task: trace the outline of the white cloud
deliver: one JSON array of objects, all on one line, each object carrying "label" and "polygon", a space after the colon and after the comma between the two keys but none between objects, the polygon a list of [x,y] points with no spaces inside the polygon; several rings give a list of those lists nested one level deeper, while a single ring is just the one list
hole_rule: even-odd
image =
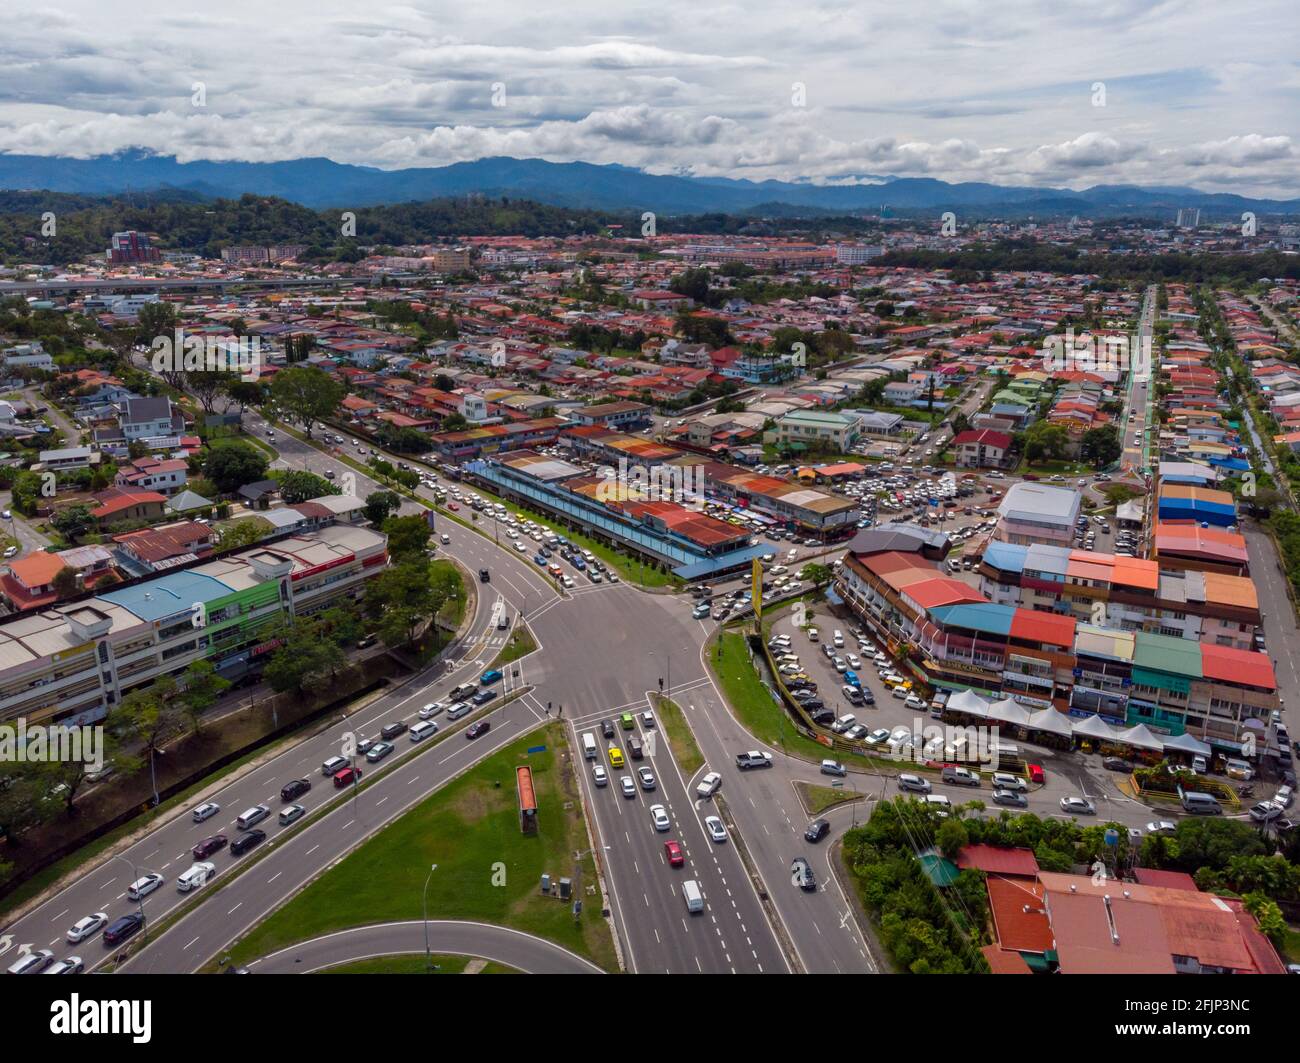
[{"label": "white cloud", "polygon": [[[527,7],[501,0],[425,9],[413,3],[363,11],[337,0],[231,1],[214,10],[173,10],[145,18],[128,0],[66,0],[54,12],[20,0],[0,41],[0,151],[84,156],[136,147],[192,159],[268,161],[310,155],[385,167],[435,165],[501,154],[640,166],[653,172],[835,181],[865,173],[1080,187],[1100,183],[1192,184],[1266,195],[1300,195],[1295,161],[1300,125],[1291,13],[1282,0],[1243,0],[1234,6],[1185,4],[1179,0],[1114,0],[1084,9],[1050,0],[941,0],[920,10],[909,0],[814,0],[795,9],[772,0],[704,5],[676,0],[583,0]],[[188,100],[194,80],[207,84],[208,107],[196,110]],[[1107,83],[1107,106],[1093,107],[1091,85]],[[506,85],[508,106],[492,107],[492,84]],[[807,107],[792,106],[791,84],[807,87]]]}]

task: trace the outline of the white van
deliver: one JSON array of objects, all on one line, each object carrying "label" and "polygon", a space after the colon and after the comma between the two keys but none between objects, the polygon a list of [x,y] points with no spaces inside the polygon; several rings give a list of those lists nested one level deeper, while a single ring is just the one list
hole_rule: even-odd
[{"label": "white van", "polygon": [[582,742],[585,760],[595,760],[597,756],[597,745],[593,733],[589,732],[585,732],[582,736]]},{"label": "white van", "polygon": [[1218,801],[1211,795],[1198,792],[1184,792],[1181,796],[1181,802],[1185,811],[1191,814],[1213,815],[1222,814],[1222,808]]},{"label": "white van", "polygon": [[703,896],[698,883],[694,880],[685,880],[682,885],[682,891],[688,913],[697,914],[703,911],[704,907]]},{"label": "white van", "polygon": [[425,720],[414,724],[410,727],[409,734],[410,741],[414,743],[422,740],[436,733],[438,729],[437,722],[430,720]]},{"label": "white van", "polygon": [[840,648],[844,646],[844,637],[841,631],[837,629],[833,633],[833,638],[832,640],[835,647]]},{"label": "white van", "polygon": [[208,862],[196,862],[187,870],[180,875],[177,880],[177,886],[178,892],[185,893],[202,886],[214,876],[216,871],[215,864]]},{"label": "white van", "polygon": [[130,901],[137,901],[160,887],[163,881],[162,875],[157,873],[151,873],[130,884],[127,890],[127,895]]},{"label": "white van", "polygon": [[349,765],[348,759],[341,756],[334,756],[325,761],[321,767],[321,775],[328,777],[333,775]]},{"label": "white van", "polygon": [[270,809],[264,805],[256,805],[242,813],[236,820],[237,827],[241,830],[248,830],[269,815]]}]

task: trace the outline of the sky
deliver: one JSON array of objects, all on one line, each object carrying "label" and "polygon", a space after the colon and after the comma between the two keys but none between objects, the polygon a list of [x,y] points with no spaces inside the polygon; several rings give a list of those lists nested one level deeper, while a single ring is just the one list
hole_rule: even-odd
[{"label": "sky", "polygon": [[125,0],[37,4],[8,0],[0,49],[0,152],[87,157],[135,147],[190,160],[272,161],[317,156],[385,169],[442,165],[496,155],[628,165],[654,173],[852,184],[889,175],[1080,189],[1099,184],[1173,185],[1275,198],[1300,197],[1300,34],[1293,4],[1278,0],[1088,0],[898,0],[708,3],[680,0],[546,0],[408,4],[227,0],[219,5]]}]

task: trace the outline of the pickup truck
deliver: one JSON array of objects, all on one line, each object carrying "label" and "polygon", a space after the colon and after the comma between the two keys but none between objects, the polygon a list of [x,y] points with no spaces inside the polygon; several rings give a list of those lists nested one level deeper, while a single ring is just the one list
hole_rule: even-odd
[{"label": "pickup truck", "polygon": [[772,763],[772,754],[765,751],[750,751],[736,755],[737,767],[742,770],[771,767]]}]

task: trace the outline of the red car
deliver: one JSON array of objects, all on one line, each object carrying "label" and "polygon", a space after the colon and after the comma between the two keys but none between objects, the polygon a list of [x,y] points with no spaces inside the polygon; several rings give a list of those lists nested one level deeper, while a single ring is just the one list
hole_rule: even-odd
[{"label": "red car", "polygon": [[200,842],[192,850],[193,855],[196,860],[202,860],[227,846],[228,840],[225,835],[218,834],[205,839]]},{"label": "red car", "polygon": [[458,503],[452,502],[448,504],[448,509],[452,511],[458,511],[460,507]]},{"label": "red car", "polygon": [[332,776],[334,784],[336,788],[343,788],[351,784],[362,776],[362,769],[349,766],[342,769]]},{"label": "red car", "polygon": [[1045,782],[1045,772],[1041,765],[1034,764],[1027,765],[1027,773],[1031,782],[1037,784],[1041,784]]},{"label": "red car", "polygon": [[684,854],[678,842],[674,841],[665,841],[664,846],[668,861],[671,867],[681,867],[684,863]]}]

